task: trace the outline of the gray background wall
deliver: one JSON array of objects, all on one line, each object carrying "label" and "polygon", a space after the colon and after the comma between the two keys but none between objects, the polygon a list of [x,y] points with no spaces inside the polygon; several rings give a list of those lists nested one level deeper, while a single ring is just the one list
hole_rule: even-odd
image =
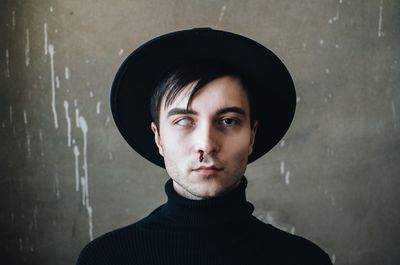
[{"label": "gray background wall", "polygon": [[400,170],[400,95],[399,91],[400,77],[400,2],[395,0],[307,0],[301,1],[279,0],[271,1],[217,0],[53,1],[4,1],[0,2],[0,140],[0,264],[73,264],[81,248],[92,238],[140,219],[165,200],[163,186],[168,177],[163,170],[152,165],[130,149],[119,134],[112,120],[109,107],[109,91],[114,74],[125,57],[134,49],[147,40],[163,33],[180,29],[206,26],[235,32],[252,38],[272,49],[285,63],[293,75],[298,94],[298,108],[293,124],[283,141],[264,157],[249,166],[246,175],[249,179],[248,198],[257,207],[254,215],[281,228],[314,241],[327,251],[335,264],[399,264]]}]

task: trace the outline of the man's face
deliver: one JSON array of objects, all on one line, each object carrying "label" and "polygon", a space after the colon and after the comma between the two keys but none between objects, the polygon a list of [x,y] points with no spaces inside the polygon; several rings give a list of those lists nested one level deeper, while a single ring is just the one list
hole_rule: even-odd
[{"label": "man's face", "polygon": [[158,130],[153,122],[152,129],[155,135],[155,140],[160,153],[164,158],[166,169],[173,182],[174,188],[178,194],[191,199],[203,199],[217,196],[238,186],[246,169],[248,157],[252,151],[256,130],[256,124],[252,129],[250,125],[248,97],[241,84],[240,80],[234,77],[226,76],[215,79],[206,85],[194,95],[187,110],[189,96],[196,82],[194,82],[185,87],[183,91],[178,95],[174,102],[165,108],[161,105]]}]

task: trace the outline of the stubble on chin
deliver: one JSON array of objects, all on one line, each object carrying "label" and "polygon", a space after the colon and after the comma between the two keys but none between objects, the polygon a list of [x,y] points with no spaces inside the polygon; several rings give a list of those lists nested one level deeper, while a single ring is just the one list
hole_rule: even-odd
[{"label": "stubble on chin", "polygon": [[177,164],[165,158],[165,164],[168,175],[172,178],[174,190],[183,197],[194,200],[201,200],[221,196],[235,189],[240,183],[246,169],[247,163],[247,157],[237,157],[236,161],[239,166],[235,168],[231,168],[232,172],[225,172],[229,169],[224,162],[211,156],[205,156],[203,162],[204,163],[212,164],[223,169],[224,176],[201,176],[199,181],[199,176],[195,176],[196,172],[192,170],[202,165],[197,159],[192,159],[187,163],[182,162],[187,165],[185,168],[179,168]]}]

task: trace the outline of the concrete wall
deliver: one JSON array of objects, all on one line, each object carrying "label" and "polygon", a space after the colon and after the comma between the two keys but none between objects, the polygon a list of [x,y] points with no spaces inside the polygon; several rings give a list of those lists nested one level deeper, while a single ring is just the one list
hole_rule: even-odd
[{"label": "concrete wall", "polygon": [[0,207],[0,264],[73,264],[80,250],[90,239],[115,228],[135,222],[164,201],[163,184],[168,179],[164,171],[152,165],[131,150],[119,134],[112,120],[109,107],[110,86],[118,66],[131,51],[150,38],[174,30],[206,26],[235,32],[252,38],[272,49],[285,63],[293,75],[298,94],[298,108],[293,124],[283,141],[264,157],[249,166],[246,175],[249,179],[248,198],[256,207],[255,215],[267,222],[316,242],[329,253],[335,264],[375,265],[380,264],[399,264],[400,198],[400,92],[400,2],[395,0],[307,0],[301,1],[279,0],[185,0],[63,1],[3,0],[0,5]]}]

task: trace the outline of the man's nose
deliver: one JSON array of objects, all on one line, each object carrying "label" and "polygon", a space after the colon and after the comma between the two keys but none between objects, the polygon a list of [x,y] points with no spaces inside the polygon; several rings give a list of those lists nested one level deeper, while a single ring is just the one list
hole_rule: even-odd
[{"label": "man's nose", "polygon": [[216,129],[217,128],[214,128],[212,123],[208,122],[204,122],[204,123],[198,125],[196,129],[196,133],[194,134],[195,148],[196,153],[201,156],[216,153],[219,151],[220,147],[218,141],[218,133]]}]

